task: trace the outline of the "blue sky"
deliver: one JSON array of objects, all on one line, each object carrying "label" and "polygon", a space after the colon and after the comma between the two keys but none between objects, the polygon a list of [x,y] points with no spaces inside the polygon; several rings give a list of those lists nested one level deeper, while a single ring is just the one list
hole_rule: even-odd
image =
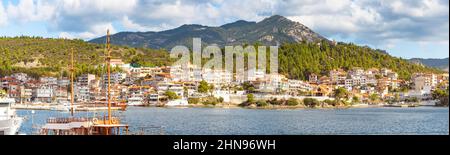
[{"label": "blue sky", "polygon": [[267,0],[146,0],[7,0],[0,0],[0,36],[18,36],[22,35],[58,38],[78,38],[87,40],[104,35],[105,29],[110,28],[112,32],[131,31],[160,31],[178,27],[184,24],[199,24],[211,26],[218,26],[238,20],[260,21],[269,16],[277,14],[301,23],[328,38],[346,42],[351,42],[385,50],[392,55],[404,58],[418,57],[423,58],[444,58],[449,56],[449,0],[443,0],[293,0],[283,0],[277,1]]}]

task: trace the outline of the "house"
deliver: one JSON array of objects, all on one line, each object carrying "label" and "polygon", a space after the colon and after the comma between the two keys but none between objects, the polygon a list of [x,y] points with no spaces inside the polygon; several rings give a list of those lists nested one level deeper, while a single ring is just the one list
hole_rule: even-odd
[{"label": "house", "polygon": [[323,76],[319,78],[317,82],[319,84],[324,84],[325,85],[332,84],[331,80],[332,79],[326,76]]},{"label": "house", "polygon": [[380,74],[384,76],[387,76],[388,74],[388,73],[392,72],[392,71],[386,68],[382,68],[380,71]]},{"label": "house", "polygon": [[5,77],[4,77],[0,79],[1,88],[4,89],[8,89],[9,87],[9,83],[17,83],[21,82],[16,79],[12,77],[7,77],[9,76]]},{"label": "house", "polygon": [[184,96],[184,88],[182,83],[175,83],[165,82],[161,82],[159,83],[158,83],[156,88],[158,92],[159,95],[164,95],[167,91],[171,91],[175,93],[179,96]]},{"label": "house", "polygon": [[288,82],[289,89],[288,92],[289,94],[296,95],[300,92],[309,92],[313,90],[312,84],[311,86],[308,82],[306,82],[299,80],[293,80],[289,79]]},{"label": "house", "polygon": [[57,78],[53,77],[41,77],[40,80],[41,84],[46,86],[51,87],[55,86],[59,83],[58,82]]},{"label": "house", "polygon": [[[203,80],[204,80],[209,83],[215,85],[213,86],[218,87],[222,85],[231,83],[233,79],[233,74],[224,70],[206,70],[201,74],[203,74],[202,76]],[[262,78],[264,77],[263,75]]]},{"label": "house", "polygon": [[50,103],[52,102],[52,99],[54,95],[53,89],[47,86],[42,86],[38,88],[33,90],[32,97],[35,102],[39,102]]},{"label": "house", "polygon": [[317,75],[313,73],[314,74],[310,74],[308,79],[310,83],[317,83],[318,82],[317,79],[318,81],[318,76]]},{"label": "house", "polygon": [[116,67],[120,67],[125,64],[123,63],[122,59],[111,59],[110,62],[110,64],[112,68]]},{"label": "house", "polygon": [[10,76],[16,79],[21,83],[24,83],[28,81],[29,79],[28,75],[24,73],[17,73],[13,74]]},{"label": "house", "polygon": [[[113,73],[111,74],[110,75],[110,84],[113,85],[118,84],[127,77],[126,73]],[[107,74],[106,74],[102,76],[102,87],[105,88],[108,86],[108,78]]]},{"label": "house", "polygon": [[92,74],[84,74],[82,75],[77,78],[77,85],[82,86],[90,86],[92,81],[94,81],[96,78],[96,76]]},{"label": "house", "polygon": [[90,89],[88,86],[79,85],[74,88],[74,99],[78,102],[89,102],[91,98],[91,94]]},{"label": "house", "polygon": [[14,98],[16,102],[20,101],[20,84],[16,82],[11,82],[10,84],[9,82],[8,93],[8,94],[10,98]]},{"label": "house", "polygon": [[69,94],[68,90],[69,86],[65,85],[66,86],[61,86],[56,89],[54,89],[55,93],[56,101],[57,103],[61,103],[68,102],[69,100]]},{"label": "house", "polygon": [[20,88],[20,100],[17,101],[21,103],[27,102],[27,103],[32,101],[32,94],[33,96],[32,92],[33,90],[29,88],[27,88],[23,85],[21,85]]},{"label": "house", "polygon": [[367,69],[365,73],[367,76],[372,76],[376,75],[380,73],[378,69],[376,68],[369,68],[371,69]]},{"label": "house", "polygon": [[342,81],[346,79],[346,72],[344,70],[340,69],[336,70],[333,70],[329,72],[329,77],[331,78],[331,82],[336,83],[339,81]]},{"label": "house", "polygon": [[314,87],[313,92],[312,92],[314,96],[321,97],[326,97],[331,95],[332,91],[333,90],[329,89],[331,88],[325,85],[318,85]]},{"label": "house", "polygon": [[66,87],[70,85],[70,80],[69,79],[64,77],[65,78],[58,79],[57,84],[59,87]]}]

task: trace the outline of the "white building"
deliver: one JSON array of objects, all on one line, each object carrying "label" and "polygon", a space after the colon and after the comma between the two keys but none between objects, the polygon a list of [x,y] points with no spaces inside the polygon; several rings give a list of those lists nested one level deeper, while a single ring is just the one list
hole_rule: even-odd
[{"label": "white building", "polygon": [[53,86],[58,84],[58,79],[54,77],[42,77],[41,76],[40,81],[43,85],[49,86]]},{"label": "white building", "polygon": [[51,103],[54,95],[53,89],[52,88],[43,86],[43,87],[38,88],[33,90],[33,100],[36,102],[42,102]]},{"label": "white building", "polygon": [[288,80],[289,90],[291,92],[296,92],[301,91],[305,92],[312,91],[313,89],[313,87],[307,82],[306,82],[299,80]]},{"label": "white building", "polygon": [[80,86],[90,86],[93,80],[94,81],[96,78],[96,76],[92,74],[84,74],[80,76],[79,76],[77,80],[77,84]]}]

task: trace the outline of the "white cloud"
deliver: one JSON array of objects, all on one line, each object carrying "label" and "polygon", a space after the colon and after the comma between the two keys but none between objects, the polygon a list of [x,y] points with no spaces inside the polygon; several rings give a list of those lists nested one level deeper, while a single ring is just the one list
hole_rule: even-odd
[{"label": "white cloud", "polygon": [[71,34],[67,32],[62,32],[59,34],[59,38],[68,39],[73,39],[76,37]]},{"label": "white cloud", "polygon": [[216,26],[242,19],[242,20],[259,21],[268,16],[276,14],[282,15],[296,21],[300,22],[327,37],[354,38],[360,43],[383,44],[391,46],[397,41],[401,40],[421,42],[448,42],[449,38],[448,32],[449,26],[449,4],[448,0],[382,0],[378,1],[368,0],[285,0],[281,1],[265,0],[178,0],[61,0],[21,0],[18,4],[10,4],[4,9],[0,6],[0,25],[5,23],[18,22],[42,21],[47,22],[49,31],[58,33],[62,36],[69,37],[93,38],[104,34],[106,27],[112,28],[112,23],[119,23],[128,31],[158,31],[177,27],[183,24],[198,24]]},{"label": "white cloud", "polygon": [[37,0],[36,1],[32,0],[20,0],[20,2],[16,5],[10,3],[7,7],[7,13],[9,18],[20,22],[41,21],[43,21],[51,19],[55,13],[56,9],[55,6],[54,6],[50,4],[45,1]]},{"label": "white cloud", "polygon": [[4,2],[0,1],[0,26],[6,25],[8,20],[8,18],[2,3]]},{"label": "white cloud", "polygon": [[97,37],[106,35],[108,29],[109,29],[111,34],[117,33],[117,31],[111,23],[103,23],[101,24],[93,25],[91,28],[84,32],[63,32],[59,33],[59,38],[74,39],[74,38],[87,39],[91,39]]}]

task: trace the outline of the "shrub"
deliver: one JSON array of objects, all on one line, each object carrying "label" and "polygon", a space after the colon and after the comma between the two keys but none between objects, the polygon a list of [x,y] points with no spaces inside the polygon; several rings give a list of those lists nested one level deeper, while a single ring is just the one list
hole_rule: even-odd
[{"label": "shrub", "polygon": [[218,100],[219,103],[223,103],[224,102],[224,98],[223,97],[219,97]]},{"label": "shrub", "polygon": [[196,104],[200,103],[200,99],[198,98],[188,98],[188,103],[191,104]]},{"label": "shrub", "polygon": [[283,101],[281,100],[279,100],[275,98],[276,99],[269,100],[268,102],[273,105],[282,105],[283,103]]},{"label": "shrub", "polygon": [[180,99],[181,97],[176,94],[176,93],[171,91],[167,91],[165,94],[168,98],[169,100]]},{"label": "shrub", "polygon": [[268,105],[268,103],[266,101],[260,100],[261,101],[257,101],[256,104],[258,107],[263,107]]},{"label": "shrub", "polygon": [[317,99],[309,98],[305,98],[303,101],[304,105],[310,107],[314,107],[319,105],[320,103]]},{"label": "shrub", "polygon": [[329,105],[335,106],[335,101],[327,99],[323,101],[325,103]]},{"label": "shrub", "polygon": [[290,106],[295,106],[299,105],[299,101],[297,99],[291,98],[287,101],[287,105]]},{"label": "shrub", "polygon": [[253,94],[248,94],[247,97],[247,102],[253,103],[255,101],[254,96]]}]

